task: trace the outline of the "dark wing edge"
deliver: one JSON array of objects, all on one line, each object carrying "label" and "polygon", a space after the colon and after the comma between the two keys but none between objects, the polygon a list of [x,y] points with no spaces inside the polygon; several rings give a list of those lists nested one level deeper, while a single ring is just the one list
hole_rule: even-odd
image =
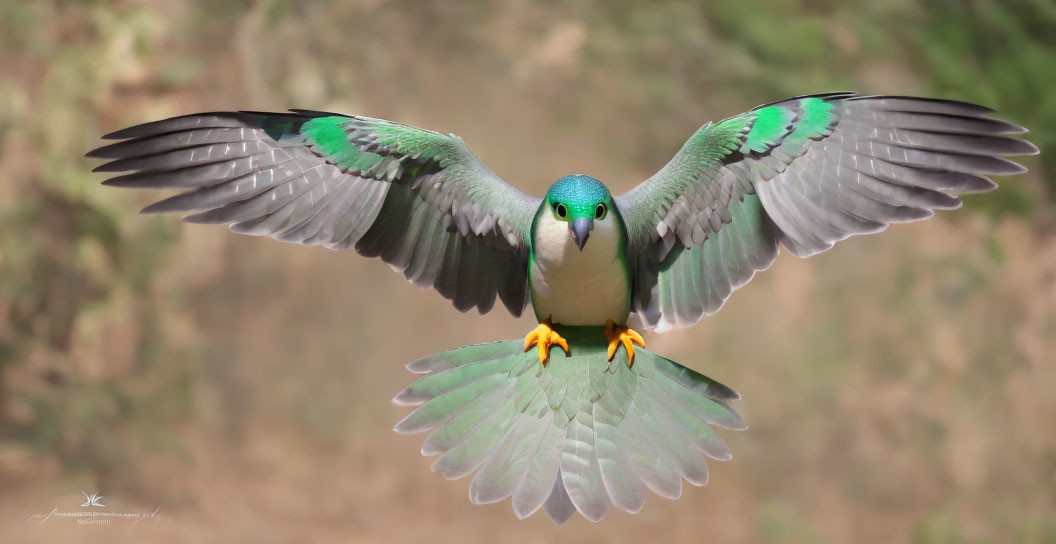
[{"label": "dark wing edge", "polygon": [[103,181],[106,186],[176,190],[180,193],[145,207],[143,213],[194,212],[183,218],[184,222],[227,224],[232,231],[306,245],[320,245],[333,249],[353,248],[364,256],[379,257],[417,286],[434,288],[463,312],[475,307],[483,314],[491,309],[497,295],[512,314],[518,317],[527,304],[527,231],[539,200],[517,191],[481,163],[459,138],[377,119],[292,109],[290,113],[217,112],[188,115],[138,125],[107,134],[103,138],[124,140],[89,152],[87,156],[111,160],[94,170],[102,172],[129,172]]},{"label": "dark wing edge", "polygon": [[633,281],[633,308],[647,325],[662,329],[689,325],[719,310],[732,292],[775,261],[780,244],[799,258],[825,251],[849,236],[877,232],[891,224],[931,218],[934,210],[960,208],[959,194],[990,191],[997,186],[988,176],[1018,174],[1027,169],[1001,155],[1031,155],[1039,151],[1030,141],[1012,136],[1026,133],[1026,129],[990,116],[991,109],[958,101],[896,96],[857,96],[850,92],[803,96],[758,107],[746,113],[699,129],[661,171],[615,201],[629,223]]}]

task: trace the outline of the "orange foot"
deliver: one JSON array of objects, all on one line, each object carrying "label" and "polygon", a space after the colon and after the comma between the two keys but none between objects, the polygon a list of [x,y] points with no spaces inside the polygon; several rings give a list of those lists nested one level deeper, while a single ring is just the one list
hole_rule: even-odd
[{"label": "orange foot", "polygon": [[609,361],[612,361],[615,355],[617,349],[621,343],[628,353],[628,367],[633,365],[635,356],[634,343],[644,348],[644,340],[639,333],[623,325],[617,326],[614,321],[608,319],[604,332],[605,336],[609,343],[607,353]]},{"label": "orange foot", "polygon": [[553,330],[551,321],[548,319],[541,323],[525,337],[524,346],[526,353],[532,345],[537,345],[538,355],[541,364],[545,367],[549,359],[549,353],[551,346],[556,345],[560,347],[568,354],[569,350],[566,340]]}]

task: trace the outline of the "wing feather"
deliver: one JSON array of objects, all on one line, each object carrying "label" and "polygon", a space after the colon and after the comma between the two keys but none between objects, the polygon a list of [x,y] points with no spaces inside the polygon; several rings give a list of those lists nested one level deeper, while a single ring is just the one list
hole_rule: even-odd
[{"label": "wing feather", "polygon": [[103,138],[124,140],[94,150],[88,155],[110,160],[96,168],[97,172],[129,172],[106,180],[104,184],[122,187],[178,189],[182,192],[146,207],[144,213],[195,212],[183,219],[190,222],[227,224],[238,233],[271,237],[287,242],[341,249],[353,247],[366,256],[378,256],[419,286],[434,286],[460,310],[490,311],[497,296],[514,315],[519,315],[527,303],[527,232],[540,201],[515,190],[482,164],[458,138],[383,120],[295,109],[291,113],[221,112],[191,115],[148,123],[110,133]]},{"label": "wing feather", "polygon": [[1037,154],[1037,148],[1027,140],[1011,136],[1026,132],[1022,127],[991,117],[991,109],[961,102],[907,97],[858,97],[848,92],[794,98],[762,106],[744,114],[700,128],[659,173],[615,201],[629,227],[634,309],[649,326],[689,325],[719,309],[732,292],[774,261],[779,243],[796,256],[805,257],[826,250],[849,236],[882,231],[888,224],[921,220],[940,210],[960,207],[959,194],[987,191],[997,187],[987,176],[1019,174],[1026,169],[1003,156]]}]

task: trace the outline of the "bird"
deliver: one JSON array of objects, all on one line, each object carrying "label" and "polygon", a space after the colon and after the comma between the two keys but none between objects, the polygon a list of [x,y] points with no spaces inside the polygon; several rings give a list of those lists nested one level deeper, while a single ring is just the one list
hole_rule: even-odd
[{"label": "bird", "polygon": [[226,224],[234,232],[379,257],[415,285],[433,288],[461,311],[489,312],[498,300],[515,317],[531,304],[538,325],[522,339],[465,346],[422,358],[407,367],[424,375],[395,397],[394,402],[416,408],[394,428],[401,433],[429,432],[421,453],[439,456],[432,469],[451,480],[474,473],[469,496],[477,504],[509,499],[519,519],[542,509],[558,525],[578,511],[589,521],[601,521],[612,505],[632,513],[642,509],[648,489],[663,497],[678,498],[684,480],[696,486],[708,482],[707,459],[728,460],[732,455],[712,427],[742,430],[748,426],[729,404],[740,396],[725,385],[646,349],[640,329],[661,331],[691,325],[719,310],[732,293],[774,262],[781,247],[798,258],[814,255],[851,236],[879,232],[891,224],[916,221],[962,205],[959,195],[994,190],[991,176],[1021,174],[1027,169],[1004,156],[1037,154],[1024,128],[998,118],[990,108],[954,100],[835,92],[791,97],[700,127],[658,173],[616,197],[602,181],[580,173],[559,178],[540,198],[517,190],[482,163],[459,137],[371,117],[298,109],[282,113],[243,111],[200,113],[140,124],[103,136],[118,142],[95,149],[87,156],[109,160],[94,170],[121,174],[102,182],[117,187],[177,190],[176,194],[145,207],[143,213],[182,212],[190,223]]}]

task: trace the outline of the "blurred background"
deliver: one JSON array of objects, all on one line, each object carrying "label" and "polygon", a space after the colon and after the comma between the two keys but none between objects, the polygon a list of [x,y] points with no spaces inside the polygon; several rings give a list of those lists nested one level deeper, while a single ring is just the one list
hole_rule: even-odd
[{"label": "blurred background", "polygon": [[[0,521],[2,542],[576,541],[1056,543],[1056,68],[1056,3],[1050,0],[889,1],[788,0],[493,2],[132,0],[117,2],[0,0]],[[390,432],[405,411],[388,400],[413,379],[404,363],[463,344],[520,337],[535,323],[501,313],[460,315],[435,292],[420,292],[382,263],[350,253],[292,246],[135,212],[161,195],[103,188],[84,153],[99,144],[98,136],[126,125],[203,110],[308,108],[370,115],[460,135],[503,178],[536,195],[565,173],[587,172],[623,193],[663,165],[698,126],[790,95],[848,89],[982,102],[1028,128],[1043,154],[1022,161],[1032,170],[932,221],[893,227],[882,235],[852,239],[808,261],[783,255],[715,315],[690,329],[647,337],[651,349],[726,383],[745,397],[735,404],[752,429],[723,433],[736,458],[713,464],[707,488],[687,487],[677,502],[651,496],[638,516],[614,510],[596,526],[577,517],[558,529],[542,514],[517,522],[508,501],[479,508],[467,500],[468,480],[442,481],[418,453],[421,439]],[[160,511],[156,521],[84,527],[67,520],[31,521],[33,513],[79,509],[82,491],[99,491],[112,511]]]}]

